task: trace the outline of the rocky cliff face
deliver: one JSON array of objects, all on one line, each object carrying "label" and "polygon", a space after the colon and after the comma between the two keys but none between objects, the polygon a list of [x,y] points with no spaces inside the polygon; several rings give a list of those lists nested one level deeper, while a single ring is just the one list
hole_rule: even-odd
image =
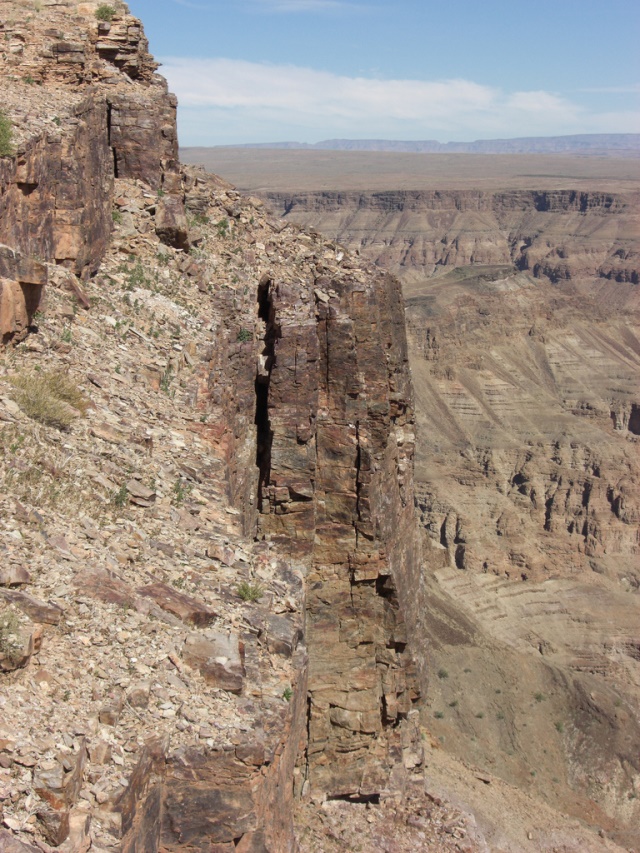
[{"label": "rocky cliff face", "polygon": [[[401,298],[398,282],[386,276],[374,282],[349,261],[342,276],[336,276],[336,256],[315,265],[314,286],[303,299],[292,299],[290,289],[264,279],[259,302],[265,325],[265,373],[258,385],[258,410],[261,515],[260,532],[295,556],[309,556],[307,639],[310,653],[308,770],[311,788],[335,796],[378,795],[397,759],[389,755],[390,743],[382,736],[406,719],[421,691],[408,647],[407,632],[419,624],[421,594],[420,555],[412,503],[412,464],[415,441]],[[414,765],[421,762],[419,742],[398,742],[398,754],[412,751]]]},{"label": "rocky cliff face", "polygon": [[0,848],[32,849],[31,841],[64,849],[154,850],[293,851],[293,794],[378,799],[382,791],[401,791],[411,774],[420,781],[422,748],[415,704],[426,682],[425,657],[410,643],[422,620],[424,590],[413,494],[414,420],[400,285],[327,241],[280,226],[257,199],[243,199],[220,180],[180,169],[176,159],[175,102],[157,74],[140,24],[121,3],[111,23],[96,21],[96,3],[36,4],[26,20],[20,3],[2,2],[0,12],[8,49],[0,73],[15,86],[4,108],[14,127],[15,154],[0,161],[0,260],[3,340],[7,344],[2,369],[3,468],[8,568],[0,573],[0,785],[3,826]]},{"label": "rocky cliff face", "polygon": [[[0,241],[21,254],[61,265],[84,277],[95,273],[109,241],[114,177],[141,179],[154,189],[164,188],[158,227],[179,247],[187,240],[177,163],[176,100],[168,95],[165,81],[154,73],[155,67],[139,20],[125,12],[110,23],[95,20],[95,4],[58,3],[64,13],[41,12],[36,6],[28,16],[12,2],[0,5],[2,32],[9,48],[0,62],[0,72],[10,85],[2,108],[13,123],[16,155],[0,162]],[[7,284],[2,286],[3,324],[1,331],[4,340],[23,335],[39,302],[34,288],[42,285],[16,274],[19,291]]]}]

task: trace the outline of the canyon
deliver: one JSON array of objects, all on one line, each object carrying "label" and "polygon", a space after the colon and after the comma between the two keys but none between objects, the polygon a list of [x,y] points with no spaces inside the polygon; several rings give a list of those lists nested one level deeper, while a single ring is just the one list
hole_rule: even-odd
[{"label": "canyon", "polygon": [[[275,215],[257,192],[240,193],[228,180],[179,162],[175,99],[158,73],[141,24],[119,0],[107,9],[92,0],[0,0],[2,110],[12,129],[12,149],[0,158],[0,420],[2,460],[0,466],[0,851],[278,853],[298,850],[585,851],[633,849],[638,815],[637,524],[637,267],[632,205],[608,189],[547,197],[562,235],[566,216],[592,213],[606,221],[594,244],[562,255],[515,236],[507,257],[500,239],[461,229],[432,294],[422,280],[437,255],[420,243],[421,270],[403,289],[397,275],[409,255],[403,236],[379,242],[321,233]],[[487,216],[488,198],[443,195],[443,211],[459,205]],[[533,223],[542,201],[525,193],[512,206]],[[567,360],[567,329],[592,361]],[[600,293],[582,280],[597,262]],[[482,357],[488,334],[497,347]],[[613,311],[605,287],[617,288]]]},{"label": "canyon", "polygon": [[349,153],[336,158],[296,151],[287,166],[279,152],[210,150],[196,158],[268,201],[283,218],[333,237],[401,278],[405,299],[409,355],[416,398],[416,503],[426,537],[425,561],[429,586],[428,646],[434,674],[428,690],[429,726],[455,755],[472,761],[567,811],[619,831],[622,842],[634,845],[637,721],[639,688],[637,654],[640,494],[637,411],[640,390],[639,275],[640,222],[637,166],[621,162],[613,166],[607,189],[601,160],[569,164],[564,158],[416,157],[413,174],[406,156]]}]

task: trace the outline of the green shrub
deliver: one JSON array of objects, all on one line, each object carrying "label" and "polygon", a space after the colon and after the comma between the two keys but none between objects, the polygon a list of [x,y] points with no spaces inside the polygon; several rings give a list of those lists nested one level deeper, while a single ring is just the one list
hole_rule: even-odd
[{"label": "green shrub", "polygon": [[438,677],[439,678],[443,680],[448,678],[449,674],[447,670],[444,668],[440,668],[437,673]]},{"label": "green shrub", "polygon": [[128,504],[129,499],[126,484],[122,484],[118,491],[113,494],[111,499],[113,504],[117,507],[121,508]]},{"label": "green shrub", "polygon": [[237,593],[242,600],[254,602],[259,601],[263,594],[263,588],[258,584],[251,584],[245,581],[237,586]]},{"label": "green shrub", "polygon": [[180,506],[191,492],[193,488],[192,484],[186,483],[179,478],[175,483],[173,489],[172,503],[177,506]]},{"label": "green shrub", "polygon": [[252,333],[247,329],[241,328],[237,335],[237,342],[249,342],[252,338]]},{"label": "green shrub", "polygon": [[12,139],[13,133],[12,123],[4,113],[5,112],[0,111],[0,157],[11,156],[14,152]]},{"label": "green shrub", "polygon": [[12,397],[28,417],[50,426],[67,429],[76,415],[74,409],[85,415],[87,402],[72,380],[66,374],[55,372],[20,374],[9,378],[13,388]]},{"label": "green shrub", "polygon": [[116,14],[116,10],[111,6],[105,4],[101,4],[97,9],[95,13],[97,20],[102,21],[111,22]]}]

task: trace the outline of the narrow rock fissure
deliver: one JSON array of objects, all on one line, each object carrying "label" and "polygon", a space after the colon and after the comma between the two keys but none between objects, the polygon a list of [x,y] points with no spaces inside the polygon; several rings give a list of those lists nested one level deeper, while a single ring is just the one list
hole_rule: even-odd
[{"label": "narrow rock fissure", "polygon": [[113,173],[115,178],[119,178],[117,155],[116,150],[112,143],[112,105],[107,102],[107,140],[112,152],[113,160]]},{"label": "narrow rock fissure", "polygon": [[273,435],[269,414],[269,396],[271,375],[275,360],[276,341],[280,336],[280,330],[276,322],[275,313],[271,292],[272,281],[265,277],[259,283],[257,296],[258,308],[258,318],[264,323],[263,347],[259,360],[255,384],[255,395],[256,399],[255,422],[257,435],[256,450],[256,465],[259,471],[258,492],[258,506],[261,511],[266,488],[269,484]]},{"label": "narrow rock fissure", "polygon": [[327,797],[327,801],[340,801],[357,804],[364,804],[379,805],[380,801],[380,794],[362,795],[346,795],[336,795]]}]

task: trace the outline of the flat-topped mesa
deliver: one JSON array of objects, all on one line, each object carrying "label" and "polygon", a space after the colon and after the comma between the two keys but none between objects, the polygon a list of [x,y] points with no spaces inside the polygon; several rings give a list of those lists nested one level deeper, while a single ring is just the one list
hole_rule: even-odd
[{"label": "flat-topped mesa", "polygon": [[[159,236],[170,245],[186,249],[189,245],[178,159],[175,97],[168,93],[166,81],[154,72],[158,65],[151,58],[140,20],[131,16],[123,3],[111,22],[96,20],[97,3],[60,2],[37,13],[26,21],[16,2],[0,2],[0,28],[9,47],[0,62],[0,75],[10,83],[3,99],[3,111],[12,124],[14,154],[0,159],[0,241],[25,257],[64,266],[85,279],[96,272],[111,237],[114,177],[139,179],[158,192],[156,226]],[[17,341],[23,336],[39,303],[31,294],[27,299],[9,300],[16,287],[2,284],[2,339]]]},{"label": "flat-topped mesa", "polygon": [[405,725],[401,741],[399,723],[408,716],[420,693],[420,676],[407,650],[407,635],[416,632],[421,610],[420,552],[413,507],[414,422],[400,286],[395,278],[361,269],[342,270],[317,264],[315,277],[308,290],[262,279],[258,305],[265,329],[261,368],[256,383],[260,514],[258,532],[304,563],[307,574],[307,642],[309,653],[309,713],[306,764],[311,790],[332,797],[378,795],[387,786],[392,769],[404,755],[407,768],[420,764],[420,744]]}]

